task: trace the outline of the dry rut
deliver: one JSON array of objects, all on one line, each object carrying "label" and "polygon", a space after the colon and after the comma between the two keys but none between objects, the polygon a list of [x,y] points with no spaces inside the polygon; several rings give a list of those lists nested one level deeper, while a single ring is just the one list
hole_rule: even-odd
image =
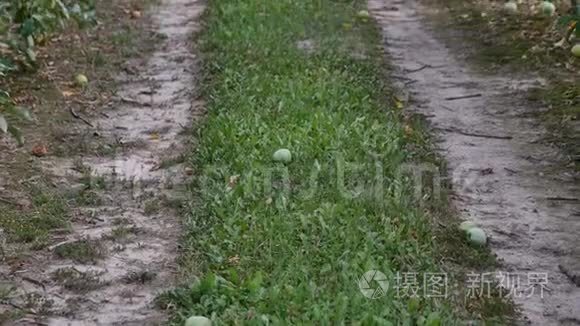
[{"label": "dry rut", "polygon": [[[422,6],[416,1],[369,0],[369,9],[382,27],[386,49],[410,93],[410,109],[426,116],[438,134],[442,154],[448,162],[454,190],[453,203],[460,210],[463,218],[477,222],[491,237],[491,248],[498,255],[511,278],[512,284],[500,280],[501,284],[512,289],[514,301],[521,307],[527,323],[535,325],[580,325],[580,290],[578,283],[580,268],[580,250],[577,245],[580,232],[580,191],[578,175],[566,170],[557,149],[541,142],[544,132],[540,124],[522,115],[530,110],[523,96],[526,89],[543,84],[540,78],[525,79],[520,77],[479,75],[458,58],[452,43],[439,39],[431,26],[421,17]],[[541,284],[547,274],[547,284]],[[519,278],[520,285],[513,284]]]},{"label": "dry rut", "polygon": [[14,323],[27,324],[39,321],[52,325],[161,325],[167,316],[154,308],[154,297],[173,283],[175,277],[180,225],[178,213],[166,204],[178,200],[184,193],[187,174],[179,158],[187,149],[187,130],[195,119],[202,114],[202,104],[193,100],[197,60],[191,40],[199,25],[199,19],[204,7],[201,0],[163,0],[153,11],[153,22],[163,39],[146,65],[136,68],[133,74],[120,74],[120,88],[114,109],[106,110],[103,119],[96,122],[95,135],[125,144],[133,144],[111,157],[80,157],[61,159],[46,159],[43,171],[59,180],[61,189],[94,189],[80,207],[76,207],[72,222],[72,232],[55,236],[53,245],[41,252],[33,254],[12,276],[23,295],[21,305],[30,304],[30,296],[37,298],[35,307],[26,310],[29,314]]}]

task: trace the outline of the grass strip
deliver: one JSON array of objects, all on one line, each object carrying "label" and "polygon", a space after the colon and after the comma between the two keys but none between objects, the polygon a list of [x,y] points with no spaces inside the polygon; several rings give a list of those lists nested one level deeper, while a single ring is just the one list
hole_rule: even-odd
[{"label": "grass strip", "polygon": [[[441,272],[435,257],[430,221],[414,201],[411,183],[398,172],[412,154],[407,149],[405,132],[400,113],[388,105],[379,35],[372,22],[357,12],[363,7],[363,1],[230,0],[210,1],[205,18],[205,30],[199,39],[205,59],[204,95],[207,100],[208,116],[199,131],[197,150],[190,156],[198,174],[193,190],[192,208],[187,221],[183,269],[202,278],[189,285],[161,295],[160,302],[175,309],[174,324],[181,324],[189,315],[205,315],[218,324],[315,324],[320,325],[349,323],[395,325],[451,325],[457,322],[446,299],[424,295],[423,274]],[[372,300],[362,295],[357,282],[368,270],[378,270],[386,275],[390,288],[380,299]],[[393,288],[399,275],[406,272],[416,273],[417,279],[406,291],[416,289],[421,292],[414,298]],[[285,164],[272,162],[272,154],[281,147],[292,151],[292,162]]]}]

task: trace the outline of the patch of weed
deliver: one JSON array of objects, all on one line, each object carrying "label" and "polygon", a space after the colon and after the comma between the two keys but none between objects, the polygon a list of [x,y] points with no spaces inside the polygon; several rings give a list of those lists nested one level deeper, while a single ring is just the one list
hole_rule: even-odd
[{"label": "patch of weed", "polygon": [[131,224],[131,220],[127,218],[120,218],[118,217],[113,219],[112,224],[116,226],[119,226]]},{"label": "patch of weed", "polygon": [[4,302],[9,300],[14,292],[15,292],[15,287],[11,284],[2,283],[1,285],[0,283],[0,301]]},{"label": "patch of weed", "polygon": [[157,199],[152,199],[147,201],[146,201],[144,205],[144,214],[148,216],[150,216],[156,214],[160,211],[161,207],[160,201]]},{"label": "patch of weed", "polygon": [[47,237],[50,231],[59,228],[64,228],[68,226],[69,211],[66,202],[60,195],[46,187],[31,190],[32,192],[31,199],[32,203],[31,208],[21,211],[9,206],[0,207],[2,210],[2,218],[0,218],[0,226],[5,232],[7,237],[7,241],[31,243],[37,241],[41,241]]},{"label": "patch of weed", "polygon": [[548,141],[554,142],[560,145],[570,157],[575,164],[577,169],[580,170],[580,149],[578,145],[580,141],[580,86],[577,82],[571,81],[558,81],[553,83],[550,87],[533,89],[528,92],[528,99],[549,109],[542,112],[539,116],[546,124],[551,135],[548,137]]},{"label": "patch of weed", "polygon": [[180,164],[185,162],[185,155],[177,155],[179,156],[172,157],[162,160],[159,166],[160,169],[164,169]]},{"label": "patch of weed", "polygon": [[105,254],[105,249],[99,241],[93,240],[83,239],[77,241],[66,243],[56,247],[54,251],[57,257],[65,259],[70,259],[77,262],[85,264],[90,263],[96,263],[100,259],[104,258]]},{"label": "patch of weed", "polygon": [[51,310],[54,304],[54,301],[46,298],[43,294],[36,292],[29,292],[25,294],[24,301],[24,307],[31,310],[35,311],[36,314],[41,315],[47,315],[51,313]]},{"label": "patch of weed", "polygon": [[111,40],[115,47],[119,51],[119,55],[125,57],[129,57],[134,56],[137,49],[135,42],[137,38],[136,33],[134,29],[127,25],[128,26],[123,26],[119,29],[111,36]]},{"label": "patch of weed", "polygon": [[135,271],[127,273],[123,278],[124,282],[128,284],[144,284],[149,282],[156,278],[156,273],[152,272],[144,270],[145,271],[141,271],[135,272]]},{"label": "patch of weed", "polygon": [[135,226],[119,225],[112,230],[110,234],[104,236],[104,239],[115,241],[118,241],[126,239],[130,236],[133,235],[140,233],[138,232],[143,232],[139,228]]},{"label": "patch of weed", "polygon": [[106,183],[104,176],[94,175],[89,171],[83,175],[79,181],[85,186],[85,189],[90,190],[98,190],[105,189]]},{"label": "patch of weed", "polygon": [[54,280],[66,289],[78,293],[86,293],[100,288],[108,284],[100,279],[101,273],[94,271],[83,272],[71,267],[66,268],[60,268],[53,272],[52,279]]}]

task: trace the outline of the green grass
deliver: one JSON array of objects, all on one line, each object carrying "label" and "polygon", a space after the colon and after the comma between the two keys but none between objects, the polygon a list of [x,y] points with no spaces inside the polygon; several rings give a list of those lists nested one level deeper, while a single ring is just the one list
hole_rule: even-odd
[{"label": "green grass", "polygon": [[53,272],[52,277],[53,280],[68,290],[78,293],[86,293],[100,288],[109,284],[107,282],[103,282],[100,278],[101,273],[93,271],[82,272],[74,268],[67,267],[65,268],[60,268]]},{"label": "green grass", "polygon": [[580,119],[580,85],[572,80],[555,80],[547,87],[533,89],[528,92],[529,100],[540,105],[549,107],[550,108],[537,116],[547,125],[550,133],[546,140],[557,144],[568,154],[576,170],[580,171],[580,149],[578,145],[580,138],[580,131],[576,122]]},{"label": "green grass", "polygon": [[134,226],[123,225],[119,225],[114,228],[113,228],[109,234],[103,236],[103,239],[117,242],[121,242],[126,240],[132,236],[136,235],[142,232],[138,227]]},{"label": "green grass", "polygon": [[[198,133],[199,146],[191,156],[195,171],[200,171],[192,188],[194,193],[188,218],[182,266],[188,283],[158,298],[161,305],[175,308],[173,322],[179,326],[189,315],[206,315],[218,325],[243,324],[274,324],[451,325],[460,323],[448,300],[422,296],[416,299],[398,297],[392,287],[385,297],[373,301],[361,295],[356,281],[367,271],[373,269],[382,271],[394,285],[397,272],[442,272],[436,257],[430,220],[413,200],[411,181],[397,172],[403,163],[415,156],[408,149],[400,113],[390,106],[388,85],[384,83],[380,38],[373,24],[355,19],[362,2],[320,0],[311,2],[290,0],[266,1],[251,0],[245,1],[224,0],[210,2],[205,18],[206,28],[199,40],[206,60],[204,93],[209,111],[206,121]],[[279,148],[289,148],[294,160],[286,165],[271,162],[272,153]],[[309,52],[299,48],[296,43],[309,39],[314,46]],[[349,191],[350,197],[339,186],[341,178]],[[341,159],[347,162],[342,176]]]},{"label": "green grass", "polygon": [[8,242],[38,243],[39,245],[45,241],[49,235],[51,230],[68,227],[69,223],[69,213],[68,206],[64,199],[57,193],[47,188],[44,187],[31,190],[31,204],[29,209],[20,210],[10,205],[0,205],[0,226],[6,233]]},{"label": "green grass", "polygon": [[57,257],[65,259],[70,259],[76,262],[84,264],[93,264],[105,257],[105,250],[102,244],[96,240],[90,240],[84,239],[73,242],[63,244],[55,248],[54,252]]},{"label": "green grass", "polygon": [[150,216],[156,214],[160,211],[161,207],[161,202],[157,199],[150,199],[144,203],[143,211],[146,216]]}]

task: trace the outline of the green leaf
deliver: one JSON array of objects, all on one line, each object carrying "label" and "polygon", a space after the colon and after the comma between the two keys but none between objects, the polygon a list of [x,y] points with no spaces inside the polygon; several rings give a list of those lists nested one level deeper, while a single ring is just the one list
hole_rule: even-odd
[{"label": "green leaf", "polygon": [[27,40],[27,44],[29,48],[33,48],[35,44],[35,43],[34,39],[32,35],[30,35],[25,39]]},{"label": "green leaf", "polygon": [[36,55],[35,51],[29,48],[25,50],[25,52],[30,62],[36,63]]},{"label": "green leaf", "polygon": [[10,100],[10,94],[8,92],[1,90],[0,91],[0,103],[5,103],[6,100]]},{"label": "green leaf", "polygon": [[8,72],[16,70],[16,68],[9,59],[5,58],[0,58],[0,76],[4,76],[6,72]]},{"label": "green leaf", "polygon": [[76,15],[80,15],[82,12],[82,10],[79,4],[77,3],[75,3],[72,8],[71,11],[72,13]]},{"label": "green leaf", "polygon": [[35,29],[34,19],[30,18],[25,20],[20,29],[20,33],[23,37],[27,37],[35,32],[36,27]]},{"label": "green leaf", "polygon": [[573,22],[578,21],[580,20],[580,16],[574,15],[565,15],[567,16],[562,16],[562,17],[558,19],[558,24],[561,25],[567,25]]},{"label": "green leaf", "polygon": [[13,105],[6,105],[4,109],[5,109],[5,113],[6,112],[12,116],[25,121],[29,121],[29,122],[33,120],[29,110],[25,108]]},{"label": "green leaf", "polygon": [[8,129],[8,124],[5,118],[1,115],[0,116],[0,130],[4,133],[6,133]]},{"label": "green leaf", "polygon": [[21,147],[24,143],[24,138],[20,129],[11,125],[9,125],[7,130],[16,140]]},{"label": "green leaf", "polygon": [[24,120],[30,122],[34,121],[33,120],[29,110],[25,108],[21,107],[15,107],[19,114],[19,117]]},{"label": "green leaf", "polygon": [[441,318],[439,313],[437,312],[431,312],[428,316],[426,322],[426,326],[440,326],[441,324]]},{"label": "green leaf", "polygon": [[59,6],[61,11],[61,13],[67,20],[70,19],[69,11],[68,11],[67,7],[63,4],[61,0],[56,0],[56,2]]}]

